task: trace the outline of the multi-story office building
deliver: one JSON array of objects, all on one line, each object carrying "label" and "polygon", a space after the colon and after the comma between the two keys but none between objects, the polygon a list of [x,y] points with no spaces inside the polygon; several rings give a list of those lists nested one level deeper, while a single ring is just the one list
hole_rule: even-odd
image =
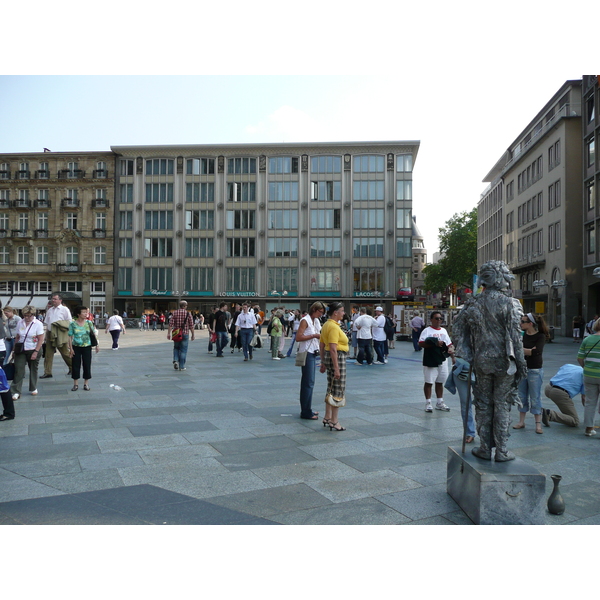
[{"label": "multi-story office building", "polygon": [[595,147],[600,144],[600,76],[594,75],[583,76],[582,88],[583,102],[582,122],[583,148],[583,200],[584,238],[583,256],[584,272],[583,293],[584,315],[587,320],[600,313],[600,248],[598,244],[598,233],[600,226],[600,203],[599,199],[600,179],[600,163]]},{"label": "multi-story office building", "polygon": [[398,142],[145,146],[112,146],[117,156],[116,191],[115,306],[138,315],[144,310],[171,310],[179,297],[186,297],[191,309],[207,312],[210,306],[221,300],[254,299],[267,309],[282,303],[289,307],[306,308],[313,300],[338,298],[357,304],[395,300],[396,289],[411,286],[412,256],[412,172],[419,145],[418,141]]},{"label": "multi-story office building", "polygon": [[0,298],[5,305],[21,308],[28,303],[45,310],[50,292],[61,291],[65,297],[65,303],[72,307],[81,303],[103,313],[107,306],[106,298],[112,299],[113,265],[113,232],[114,154],[110,152],[45,152],[40,153],[0,154]]},{"label": "multi-story office building", "polygon": [[525,310],[540,313],[563,335],[570,333],[572,318],[582,312],[582,202],[581,80],[573,80],[565,83],[518,136],[483,180],[491,183],[481,196],[478,206],[478,265],[492,259],[505,260],[517,278],[513,285],[517,297],[521,299]]}]

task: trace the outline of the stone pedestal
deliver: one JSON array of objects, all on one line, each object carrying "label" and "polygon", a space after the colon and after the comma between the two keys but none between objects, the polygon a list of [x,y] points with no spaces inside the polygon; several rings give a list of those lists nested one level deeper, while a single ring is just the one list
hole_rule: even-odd
[{"label": "stone pedestal", "polygon": [[472,455],[469,448],[463,456],[460,449],[449,447],[447,457],[447,492],[475,524],[489,525],[496,524],[545,524],[545,476],[525,461],[518,458],[512,461],[498,463],[481,459]]}]

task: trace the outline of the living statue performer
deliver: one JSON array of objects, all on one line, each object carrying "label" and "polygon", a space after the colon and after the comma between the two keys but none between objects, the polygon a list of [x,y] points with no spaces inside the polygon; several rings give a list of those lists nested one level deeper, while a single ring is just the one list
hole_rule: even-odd
[{"label": "living statue performer", "polygon": [[496,447],[495,460],[501,462],[513,460],[516,456],[506,448],[509,434],[511,404],[521,405],[517,392],[518,382],[526,376],[527,371],[519,325],[523,312],[519,301],[510,296],[510,282],[514,278],[504,261],[489,261],[480,268],[480,283],[483,287],[482,293],[468,301],[453,323],[453,335],[455,339],[456,353],[472,365],[475,372],[474,395],[475,416],[480,445],[472,450],[473,455],[486,460],[491,460],[492,447]]}]

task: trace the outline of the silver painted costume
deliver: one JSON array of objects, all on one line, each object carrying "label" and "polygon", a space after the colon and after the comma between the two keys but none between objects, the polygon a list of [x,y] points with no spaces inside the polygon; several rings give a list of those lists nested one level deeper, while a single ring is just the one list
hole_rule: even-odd
[{"label": "silver painted costume", "polygon": [[511,298],[508,289],[513,276],[504,262],[491,260],[480,268],[480,282],[484,288],[482,293],[467,302],[453,324],[453,334],[457,354],[473,365],[476,376],[474,389],[477,432],[480,439],[480,446],[472,450],[473,455],[491,461],[491,448],[496,447],[495,460],[500,462],[514,459],[515,455],[507,450],[509,433],[511,404],[518,404],[517,385],[527,372],[520,332],[520,322],[523,312],[518,300]]}]

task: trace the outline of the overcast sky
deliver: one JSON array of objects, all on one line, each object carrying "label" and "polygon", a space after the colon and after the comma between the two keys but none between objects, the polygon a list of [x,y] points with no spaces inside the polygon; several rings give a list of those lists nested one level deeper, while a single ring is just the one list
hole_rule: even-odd
[{"label": "overcast sky", "polygon": [[[207,7],[202,3],[170,3],[157,17],[147,4],[106,1],[101,11],[66,1],[61,19],[49,14],[28,24],[26,45],[20,28],[5,32],[0,93],[0,152],[106,150],[112,145],[398,140],[420,140],[421,145],[414,169],[413,209],[430,255],[437,249],[438,230],[454,213],[474,208],[487,184],[481,181],[511,142],[567,79],[578,79],[595,66],[582,64],[588,42],[583,34],[579,0],[570,3],[568,12],[562,3],[504,1],[499,9],[481,2],[431,2],[414,7],[387,0],[370,5],[310,1],[300,4],[228,2],[225,9]],[[19,19],[19,7],[4,7],[4,17]],[[70,4],[80,20],[68,17]]]}]

